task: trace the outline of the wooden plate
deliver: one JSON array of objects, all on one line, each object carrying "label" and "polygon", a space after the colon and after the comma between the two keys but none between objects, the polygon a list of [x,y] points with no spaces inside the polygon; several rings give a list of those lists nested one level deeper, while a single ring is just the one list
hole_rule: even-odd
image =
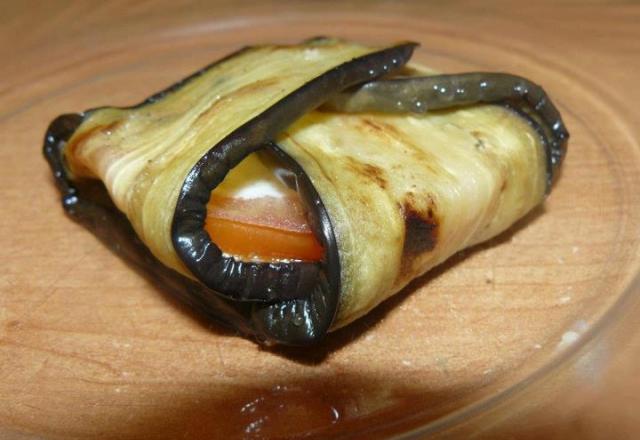
[{"label": "wooden plate", "polygon": [[[0,433],[6,437],[89,438],[247,438],[347,435],[368,438],[419,429],[436,430],[468,418],[488,400],[513,391],[587,340],[625,294],[638,269],[639,171],[638,110],[629,104],[639,93],[611,83],[631,80],[640,65],[637,54],[640,32],[631,17],[614,24],[611,9],[539,6],[512,9],[493,3],[482,7],[464,3],[446,7],[411,4],[309,4],[297,10],[292,7],[213,5],[182,9],[160,3],[124,9],[115,2],[97,10],[67,3],[30,10],[15,5],[3,29],[2,49],[14,59],[0,88],[0,155],[3,211],[1,227],[3,265],[0,269]],[[56,115],[106,104],[125,105],[135,103],[204,65],[244,45],[265,42],[293,42],[321,33],[376,43],[410,39],[421,43],[414,60],[444,72],[491,70],[515,72],[542,84],[559,106],[572,136],[562,176],[547,203],[494,241],[458,255],[366,316],[312,350],[269,350],[198,319],[118,259],[86,231],[65,217],[40,149],[46,124]],[[585,27],[609,24],[612,33],[607,37],[581,32]],[[615,67],[613,61],[636,48],[632,66]],[[33,28],[27,39],[18,40],[16,31]],[[598,49],[615,47],[615,53],[598,53]]]}]

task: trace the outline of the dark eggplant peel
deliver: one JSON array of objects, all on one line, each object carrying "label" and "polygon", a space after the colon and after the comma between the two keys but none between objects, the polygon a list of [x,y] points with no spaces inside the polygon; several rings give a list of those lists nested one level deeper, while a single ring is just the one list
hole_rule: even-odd
[{"label": "dark eggplant peel", "polygon": [[409,42],[379,49],[334,39],[317,38],[298,45],[249,47],[222,59],[136,106],[127,108],[103,107],[56,118],[47,131],[43,152],[52,167],[67,213],[197,311],[262,342],[305,346],[321,340],[327,332],[348,324],[457,251],[497,235],[545,199],[564,155],[568,134],[555,107],[540,87],[515,75],[488,73],[437,75],[423,68],[405,66],[416,44]]}]

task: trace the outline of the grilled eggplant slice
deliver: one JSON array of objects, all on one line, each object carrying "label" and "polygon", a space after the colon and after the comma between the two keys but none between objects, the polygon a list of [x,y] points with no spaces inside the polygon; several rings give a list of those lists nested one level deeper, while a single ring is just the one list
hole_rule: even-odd
[{"label": "grilled eggplant slice", "polygon": [[[127,108],[104,107],[56,118],[48,129],[44,149],[59,186],[67,212],[197,310],[263,342],[306,346],[321,339],[328,331],[346,325],[458,250],[497,235],[542,201],[563,156],[568,136],[561,120],[548,98],[530,83],[491,77],[495,83],[474,88],[483,75],[466,78],[431,77],[429,84],[454,84],[464,92],[442,104],[444,94],[416,94],[426,108],[461,107],[425,113],[412,97],[411,90],[424,90],[425,77],[391,78],[409,59],[416,44],[405,43],[383,48],[373,48],[322,37],[291,46],[263,46],[246,48],[212,65],[138,105]],[[260,240],[259,251],[247,252],[233,241],[250,242]],[[246,187],[261,200],[238,201]],[[483,102],[498,102],[505,105],[468,105]]]}]

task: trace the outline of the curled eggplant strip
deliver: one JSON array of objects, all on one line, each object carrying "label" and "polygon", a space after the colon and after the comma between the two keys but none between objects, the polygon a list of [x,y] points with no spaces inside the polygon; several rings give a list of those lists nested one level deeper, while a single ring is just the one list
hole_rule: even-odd
[{"label": "curled eggplant strip", "polygon": [[56,184],[62,196],[62,206],[70,217],[87,228],[110,249],[142,273],[153,283],[193,310],[204,319],[215,322],[249,337],[257,332],[252,328],[248,317],[251,310],[249,305],[243,306],[214,294],[199,283],[184,276],[160,263],[137,236],[126,216],[115,207],[102,183],[86,179],[80,182],[73,182],[64,163],[63,152],[69,138],[82,122],[83,118],[81,114],[74,113],[61,115],[52,121],[45,135],[43,153],[53,172]]},{"label": "curled eggplant strip", "polygon": [[[192,273],[207,286],[233,299],[265,302],[308,297],[319,276],[318,266],[312,263],[290,262],[262,263],[237,261],[234,257],[225,255],[210,238],[204,227],[207,203],[211,192],[224,178],[230,169],[251,153],[266,145],[295,120],[322,104],[326,98],[335,92],[383,74],[406,63],[412,54],[415,44],[407,43],[372,53],[340,66],[311,81],[244,125],[234,131],[216,145],[194,166],[185,180],[177,202],[172,231],[173,244],[179,256]],[[325,236],[320,236],[326,249],[333,249]],[[298,175],[300,181],[307,178],[300,169]],[[313,201],[319,200],[314,194]],[[324,232],[332,228],[324,227]]]},{"label": "curled eggplant strip", "polygon": [[332,225],[318,194],[303,170],[292,160],[291,165],[302,187],[303,199],[310,211],[311,226],[326,250],[324,261],[320,264],[300,262],[278,262],[274,263],[242,262],[224,254],[205,231],[206,206],[211,192],[224,178],[228,172],[249,154],[267,146],[287,158],[271,141],[292,122],[321,105],[330,96],[347,88],[381,76],[401,67],[409,60],[415,47],[415,43],[405,43],[373,52],[338,66],[309,82],[231,133],[217,144],[195,164],[185,179],[177,202],[171,231],[174,247],[181,260],[202,283],[226,298],[253,305],[251,320],[257,334],[265,340],[293,345],[306,345],[321,338],[328,330],[335,317],[340,293],[340,265],[337,246]]},{"label": "curled eggplant strip", "polygon": [[325,104],[327,108],[347,112],[360,112],[371,111],[389,113],[425,113],[432,110],[448,109],[482,103],[492,104],[501,103],[533,117],[539,122],[541,134],[544,140],[547,157],[547,193],[550,188],[565,154],[569,134],[559,112],[542,87],[525,78],[510,74],[500,73],[472,72],[473,73],[450,74],[419,77],[408,77],[371,81],[354,90],[338,94]]}]

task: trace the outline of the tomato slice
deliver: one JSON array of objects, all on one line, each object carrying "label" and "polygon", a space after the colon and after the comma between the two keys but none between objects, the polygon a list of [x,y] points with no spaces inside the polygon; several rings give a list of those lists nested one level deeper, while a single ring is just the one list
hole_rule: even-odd
[{"label": "tomato slice", "polygon": [[322,258],[324,250],[309,226],[304,209],[296,194],[280,197],[265,197],[253,199],[231,198],[214,194],[211,198],[207,207],[207,215],[205,227],[212,240],[224,252],[244,259],[252,260],[269,261],[286,259],[308,261],[318,261]]},{"label": "tomato slice", "polygon": [[272,154],[267,151],[259,151],[248,156],[229,172],[222,183],[212,192],[207,208],[205,227],[212,240],[222,251],[245,260],[275,261],[284,259],[310,261],[318,261],[323,257],[324,249],[309,226],[304,207],[297,192],[284,183],[285,176],[295,181],[295,175]]}]

